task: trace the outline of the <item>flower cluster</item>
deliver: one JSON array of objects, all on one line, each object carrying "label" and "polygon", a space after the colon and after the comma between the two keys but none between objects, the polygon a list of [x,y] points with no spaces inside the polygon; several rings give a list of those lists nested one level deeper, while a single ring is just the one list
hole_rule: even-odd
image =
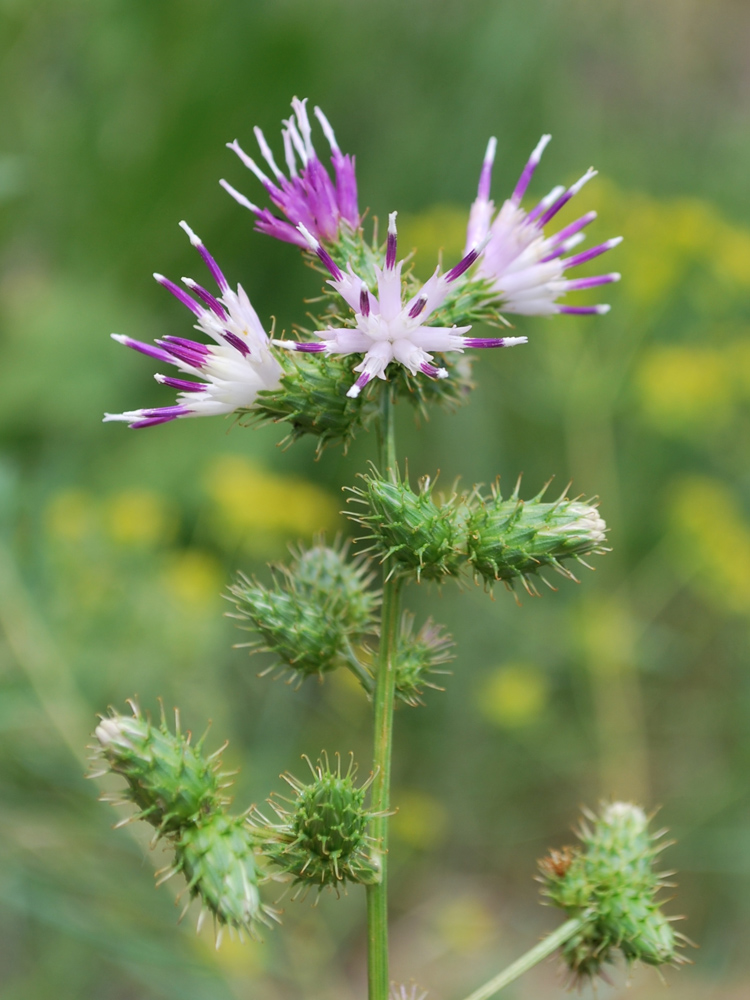
[{"label": "flower cluster", "polygon": [[[181,223],[204,260],[218,288],[218,296],[186,277],[183,288],[159,274],[154,276],[196,316],[196,328],[213,343],[167,335],[153,345],[115,334],[117,341],[176,368],[189,379],[157,374],[156,380],[178,390],[177,404],[105,415],[105,420],[124,421],[136,429],[191,416],[254,413],[262,418],[290,422],[293,438],[305,433],[346,443],[367,417],[364,409],[349,405],[375,379],[392,381],[391,391],[411,395],[421,408],[430,396],[440,402],[456,402],[456,392],[421,392],[418,380],[442,381],[451,376],[445,361],[468,349],[506,347],[526,343],[526,336],[471,336],[471,325],[478,319],[502,322],[502,312],[531,315],[604,313],[609,307],[560,304],[557,300],[568,292],[618,281],[617,272],[571,280],[566,272],[593,259],[620,242],[611,239],[584,252],[569,255],[597,213],[589,212],[550,236],[544,228],[596,172],[590,170],[570,188],[556,187],[529,212],[520,204],[550,136],[544,136],[532,154],[512,194],[496,215],[489,191],[497,140],[491,138],[480,175],[477,198],[470,209],[464,257],[444,274],[439,269],[422,285],[397,260],[396,211],[390,214],[385,245],[368,245],[361,230],[354,157],[342,153],[326,116],[317,106],[313,111],[330,147],[333,178],[317,155],[306,100],[294,99],[282,132],[286,174],[279,166],[261,129],[254,131],[268,174],[235,141],[228,145],[261,182],[279,215],[256,205],[222,179],[223,188],[255,215],[257,230],[299,247],[328,274],[326,294],[330,308],[304,338],[270,339],[241,285],[234,293],[213,257],[188,226]],[[308,363],[291,368],[282,356],[289,349],[309,358],[321,354],[321,373]],[[352,367],[356,377],[345,384],[339,367],[329,365],[351,355],[360,358]],[[468,382],[455,364],[460,397]],[[406,377],[392,378],[393,366]]]}]

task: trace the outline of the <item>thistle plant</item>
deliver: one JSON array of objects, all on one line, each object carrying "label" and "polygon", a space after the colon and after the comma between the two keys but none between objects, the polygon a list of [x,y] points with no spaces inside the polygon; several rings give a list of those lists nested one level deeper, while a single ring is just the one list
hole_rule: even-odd
[{"label": "thistle plant", "polygon": [[[203,746],[134,710],[132,717],[113,711],[95,729],[95,755],[99,772],[110,769],[126,781],[120,798],[130,802],[175,856],[163,877],[180,876],[217,925],[253,935],[279,917],[265,883],[293,885],[293,896],[360,885],[367,900],[369,1000],[388,998],[388,876],[392,725],[395,703],[419,707],[453,657],[451,637],[431,618],[416,628],[414,615],[401,604],[409,585],[519,585],[534,595],[553,572],[571,580],[586,558],[606,553],[606,526],[594,501],[567,496],[522,498],[520,480],[510,496],[481,486],[440,490],[432,477],[413,485],[397,449],[394,406],[405,399],[420,411],[466,402],[472,387],[464,351],[522,346],[527,336],[509,335],[507,315],[604,314],[608,305],[566,305],[565,293],[618,281],[617,272],[572,279],[567,273],[618,245],[617,238],[572,254],[596,213],[586,213],[555,233],[548,230],[554,217],[596,173],[590,169],[570,188],[557,187],[530,209],[522,203],[549,136],[540,141],[498,213],[489,195],[496,140],[489,141],[467,227],[464,257],[420,283],[398,255],[397,212],[390,213],[383,243],[362,229],[353,156],[342,154],[329,121],[317,107],[314,114],[331,151],[332,175],[318,157],[306,101],[295,100],[282,132],[284,172],[261,130],[254,129],[264,169],[235,141],[230,146],[264,189],[274,208],[260,207],[223,180],[229,194],[254,215],[257,231],[290,244],[322,275],[323,305],[314,329],[277,338],[265,328],[241,285],[234,291],[214,258],[188,224],[181,224],[217,286],[213,292],[187,277],[181,286],[157,273],[156,279],[194,314],[196,330],[212,342],[169,336],[151,344],[116,335],[119,342],[180,371],[182,378],[156,374],[157,381],[178,390],[177,404],[104,416],[139,429],[194,415],[233,415],[240,424],[282,423],[289,441],[311,435],[321,450],[374,428],[378,453],[351,484],[347,514],[357,527],[357,555],[347,542],[301,544],[263,580],[240,573],[228,589],[240,627],[251,633],[247,647],[272,655],[272,670],[301,685],[340,669],[350,670],[373,707],[373,752],[360,783],[353,757],[347,768],[323,754],[305,779],[285,775],[291,794],[271,797],[267,807],[232,813],[216,755],[204,756]],[[679,940],[655,897],[664,879],[652,869],[658,849],[641,807],[612,802],[580,827],[581,847],[553,850],[540,866],[544,897],[569,918],[548,938],[472,994],[470,1000],[486,999],[557,948],[576,982],[603,974],[616,955],[655,966],[679,963]],[[477,336],[472,329],[478,321],[498,328]],[[408,997],[406,987],[394,988],[393,996]]]}]

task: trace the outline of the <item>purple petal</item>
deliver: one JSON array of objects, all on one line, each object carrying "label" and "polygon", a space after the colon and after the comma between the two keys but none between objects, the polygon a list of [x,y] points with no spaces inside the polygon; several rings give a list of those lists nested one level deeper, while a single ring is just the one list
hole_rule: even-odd
[{"label": "purple petal", "polygon": [[174,363],[171,355],[161,348],[138,341],[126,336],[115,334],[111,334],[112,338],[123,345],[138,351],[161,362]]},{"label": "purple petal", "polygon": [[210,293],[196,282],[191,279],[183,278],[183,280],[188,287],[203,300],[203,301],[222,321],[226,321],[227,317],[226,312],[220,302]]},{"label": "purple petal", "polygon": [[157,376],[157,381],[163,384],[182,391],[191,392],[201,392],[206,390],[206,385],[203,383],[199,383],[166,376]]},{"label": "purple petal", "polygon": [[549,134],[543,136],[533,151],[522,172],[518,182],[510,199],[518,205],[526,191],[545,148],[551,137]]},{"label": "purple petal", "polygon": [[225,330],[222,334],[227,343],[232,346],[245,357],[250,355],[250,349],[246,342],[240,337],[230,331]]},{"label": "purple petal", "polygon": [[182,289],[164,276],[158,273],[154,273],[155,280],[169,291],[184,305],[192,311],[195,315],[199,317],[203,314],[204,308],[198,303]]},{"label": "purple petal", "polygon": [[599,245],[563,261],[565,267],[568,268],[578,266],[587,262],[593,259],[618,245],[622,241],[622,237],[617,237],[606,241]]}]

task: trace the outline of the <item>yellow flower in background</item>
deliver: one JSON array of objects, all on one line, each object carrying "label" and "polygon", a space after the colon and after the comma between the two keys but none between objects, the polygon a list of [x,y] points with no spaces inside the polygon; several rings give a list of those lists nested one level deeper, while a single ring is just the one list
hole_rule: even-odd
[{"label": "yellow flower in background", "polygon": [[645,417],[662,431],[689,430],[707,428],[711,429],[728,423],[733,413],[733,400],[730,357],[723,352],[709,347],[667,346],[650,349],[637,372],[637,384]]},{"label": "yellow flower in background", "polygon": [[494,918],[485,901],[476,894],[465,892],[435,908],[434,927],[445,946],[459,953],[469,953],[478,951],[487,946],[496,933],[496,926]]},{"label": "yellow flower in background", "polygon": [[162,580],[168,594],[187,609],[207,608],[214,612],[214,605],[221,595],[225,582],[225,574],[219,561],[211,554],[197,550],[187,550],[171,555],[162,574]]},{"label": "yellow flower in background", "polygon": [[44,521],[46,529],[53,538],[67,542],[79,542],[92,533],[98,523],[99,509],[93,497],[81,490],[70,489],[59,492],[48,503],[44,513]]},{"label": "yellow flower in background", "polygon": [[695,574],[694,581],[697,588],[714,603],[741,614],[750,614],[750,526],[736,498],[723,483],[710,478],[690,477],[678,483],[673,492],[670,514],[679,560],[688,571]]},{"label": "yellow flower in background", "polygon": [[340,501],[317,486],[303,479],[264,471],[243,457],[234,455],[223,455],[211,464],[205,478],[205,488],[214,505],[212,523],[219,536],[228,544],[241,544],[249,551],[261,554],[274,551],[286,540],[299,536],[308,537],[321,530],[335,529],[339,515]]},{"label": "yellow flower in background", "polygon": [[395,836],[408,845],[417,849],[428,850],[438,845],[443,839],[447,823],[447,814],[444,805],[436,798],[418,790],[399,789],[393,796],[393,806],[397,809],[392,819],[392,828]]},{"label": "yellow flower in background", "polygon": [[105,522],[108,533],[113,541],[125,546],[144,547],[151,546],[169,539],[173,535],[176,522],[169,509],[169,505],[164,497],[152,491],[141,488],[132,488],[118,493],[108,499],[104,504]]},{"label": "yellow flower in background", "polygon": [[539,669],[530,664],[517,663],[503,665],[496,668],[488,676],[478,692],[477,705],[482,715],[490,721],[502,727],[519,728],[535,722],[543,712],[548,699],[548,682]]}]

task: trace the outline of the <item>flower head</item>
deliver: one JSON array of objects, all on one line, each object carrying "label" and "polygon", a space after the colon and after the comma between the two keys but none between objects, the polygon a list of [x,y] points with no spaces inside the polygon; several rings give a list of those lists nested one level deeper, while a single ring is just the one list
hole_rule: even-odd
[{"label": "flower head", "polygon": [[255,127],[254,132],[263,157],[273,176],[272,180],[241,147],[236,140],[228,145],[263,184],[271,200],[289,221],[278,218],[269,209],[256,206],[223,179],[219,182],[233,198],[256,215],[256,229],[307,250],[307,243],[298,230],[300,223],[319,240],[329,242],[337,240],[342,221],[355,230],[359,224],[354,157],[341,153],[332,128],[320,108],[316,106],[314,111],[331,149],[331,159],[335,176],[335,184],[319,159],[311,140],[311,127],[306,108],[307,99],[301,101],[295,97],[292,102],[293,114],[284,124],[282,134],[288,177],[279,168],[260,128]]},{"label": "flower head", "polygon": [[586,251],[570,256],[564,256],[585,238],[581,231],[596,218],[596,212],[590,211],[555,234],[545,236],[544,227],[597,172],[590,169],[570,188],[556,187],[528,213],[520,205],[544,150],[551,137],[545,134],[532,153],[510,198],[506,200],[493,220],[494,205],[489,196],[492,169],[496,148],[496,138],[490,138],[481,172],[477,197],[472,206],[467,231],[467,249],[486,239],[487,243],[477,274],[490,280],[500,298],[502,311],[525,315],[578,314],[595,314],[609,311],[609,305],[571,306],[558,304],[556,300],[569,291],[580,290],[618,281],[621,275],[615,272],[581,279],[565,279],[564,274],[567,270],[590,261],[620,243],[621,237],[608,240]]},{"label": "flower head", "polygon": [[387,366],[394,361],[400,363],[414,375],[421,372],[431,378],[447,378],[447,369],[433,365],[432,353],[461,352],[467,347],[498,347],[526,343],[526,337],[482,338],[463,337],[472,327],[442,327],[426,325],[426,320],[444,302],[452,283],[467,271],[481,255],[481,247],[472,247],[458,264],[445,274],[436,273],[413,295],[403,302],[401,274],[403,261],[396,262],[397,250],[396,211],[389,216],[385,266],[375,268],[379,295],[374,295],[349,264],[345,274],[313,235],[301,224],[300,232],[331,274],[330,285],[347,302],[354,314],[354,327],[328,328],[317,332],[320,341],[297,342],[275,341],[277,345],[304,352],[334,354],[363,354],[365,358],[353,369],[360,374],[346,395],[355,398],[373,377],[385,379]]},{"label": "flower head", "polygon": [[214,259],[186,222],[180,222],[181,226],[200,253],[220,290],[218,298],[190,278],[181,279],[193,296],[160,274],[153,276],[197,317],[195,328],[211,338],[216,345],[170,336],[157,341],[155,346],[116,334],[111,335],[116,341],[177,368],[182,372],[205,381],[193,381],[157,374],[155,380],[179,390],[177,405],[105,415],[104,421],[127,421],[131,427],[146,427],[184,417],[227,414],[251,406],[260,390],[276,388],[283,370],[270,349],[270,342],[255,311],[241,285],[234,293]]}]

